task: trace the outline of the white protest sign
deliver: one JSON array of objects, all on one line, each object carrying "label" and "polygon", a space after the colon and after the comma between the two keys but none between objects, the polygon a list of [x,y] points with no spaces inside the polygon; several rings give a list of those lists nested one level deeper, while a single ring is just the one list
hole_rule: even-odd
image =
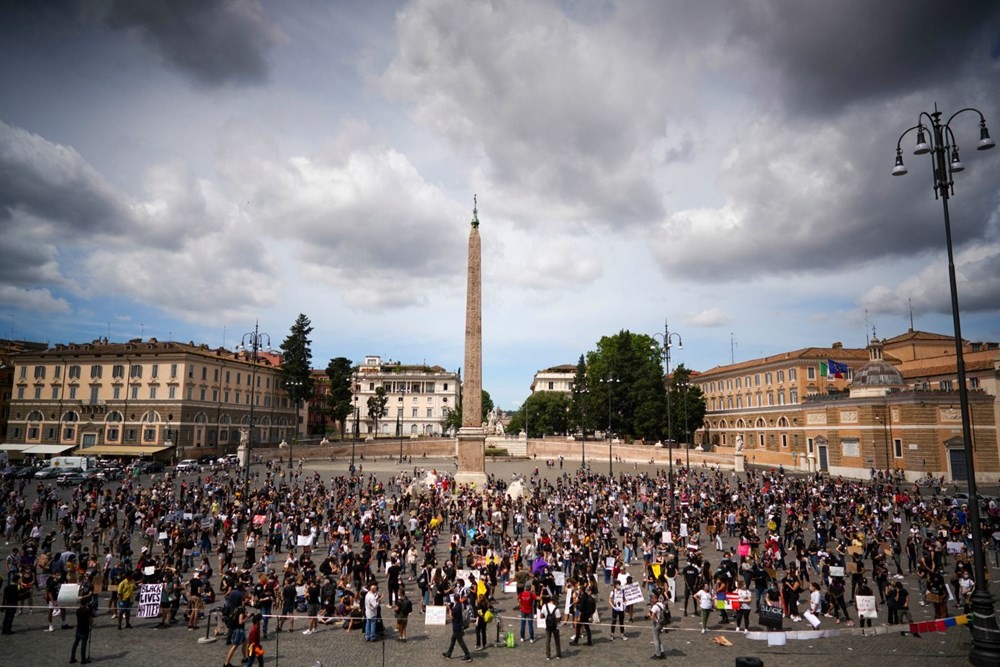
[{"label": "white protest sign", "polygon": [[613,569],[613,568],[615,564],[615,557],[611,556],[607,557],[606,556],[605,565],[605,569]]},{"label": "white protest sign", "polygon": [[160,610],[163,584],[143,584],[140,588],[139,602],[137,612],[137,618],[153,618],[160,615]]},{"label": "white protest sign", "polygon": [[961,553],[965,546],[964,542],[956,542],[948,541],[946,544],[947,552],[950,554],[956,554]]},{"label": "white protest sign", "polygon": [[855,599],[858,612],[860,617],[873,619],[877,618],[877,614],[875,601],[876,599],[874,595],[870,596],[856,596]]},{"label": "white protest sign", "polygon": [[642,603],[644,599],[640,584],[634,583],[622,587],[625,606],[629,606]]},{"label": "white protest sign", "polygon": [[684,538],[688,536],[688,524],[686,523],[681,523],[679,533],[680,537]]},{"label": "white protest sign", "polygon": [[503,588],[503,593],[517,593],[517,585],[516,581],[508,581]]},{"label": "white protest sign", "polygon": [[67,583],[60,586],[57,597],[57,603],[58,607],[76,606],[78,602],[80,584],[69,584]]},{"label": "white protest sign", "polygon": [[425,620],[425,625],[438,625],[442,626],[446,625],[447,616],[446,613],[446,607],[442,605],[429,605],[426,607]]},{"label": "white protest sign", "polygon": [[313,540],[313,535],[297,535],[297,547],[311,547]]},{"label": "white protest sign", "polygon": [[671,531],[662,531],[661,536],[661,544],[667,544],[673,542]]},{"label": "white protest sign", "polygon": [[562,571],[554,571],[553,576],[554,582],[557,587],[561,587],[565,586],[565,573]]}]

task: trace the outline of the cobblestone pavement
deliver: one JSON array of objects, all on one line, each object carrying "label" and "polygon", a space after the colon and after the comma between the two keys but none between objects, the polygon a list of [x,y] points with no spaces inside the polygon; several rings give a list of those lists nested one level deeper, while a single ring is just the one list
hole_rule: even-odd
[{"label": "cobblestone pavement", "polygon": [[[757,656],[768,666],[883,665],[887,658],[911,666],[968,665],[969,629],[960,627],[915,637],[895,632],[873,637],[851,636],[811,640],[789,640],[786,646],[768,646],[767,642],[751,640],[718,624],[718,615],[713,615],[709,633],[702,636],[696,616],[683,617],[683,606],[675,604],[671,606],[674,620],[664,638],[668,662],[683,662],[684,666],[734,665],[736,656]],[[447,647],[451,630],[441,626],[425,626],[418,610],[411,617],[408,643],[396,642],[394,627],[390,627],[387,640],[373,644],[364,642],[362,632],[345,633],[339,628],[324,626],[312,636],[303,636],[304,621],[297,622],[295,632],[274,633],[264,642],[267,666],[312,667],[320,660],[324,667],[391,665],[435,665],[450,662],[440,655]],[[154,629],[155,620],[133,619],[134,629],[119,631],[103,609],[93,632],[91,653],[94,665],[139,665],[153,667],[172,665],[222,666],[227,648],[222,640],[201,644],[206,629],[190,633],[182,625],[166,629]],[[68,663],[73,630],[47,631],[42,611],[16,616],[13,635],[0,638],[0,665],[43,667]],[[608,628],[594,625],[593,646],[568,646],[569,628],[562,629],[563,661],[605,665],[653,664],[651,627],[641,611],[636,613],[634,623],[627,624],[627,641],[610,641]],[[474,663],[521,666],[545,661],[544,631],[536,631],[536,643],[520,643],[513,649],[497,646],[473,653]],[[518,631],[516,617],[514,596],[500,594],[497,603],[505,630]],[[534,462],[491,463],[487,471],[508,478],[515,473],[531,473]],[[317,469],[324,477],[345,472],[346,463],[335,461],[306,466],[306,472]],[[393,462],[364,461],[365,471],[382,476],[400,469]],[[932,619],[929,608],[916,606],[912,609],[915,621]],[[601,588],[599,611],[603,619],[609,618],[605,589]],[[450,461],[419,461],[418,465],[448,469]],[[710,640],[722,635],[734,644],[730,647],[717,646]],[[719,556],[710,545],[705,552],[710,561],[717,564]],[[905,583],[911,592],[918,590],[914,576],[906,576]],[[561,471],[541,466],[540,473],[555,478]],[[474,631],[465,631],[466,645],[475,645]],[[823,618],[821,629],[834,629],[833,620]],[[786,623],[786,629],[804,629],[801,623]],[[489,626],[490,640],[496,639],[496,625]],[[1000,569],[992,567],[994,581],[1000,580]],[[641,573],[641,564],[632,564],[631,571]],[[995,584],[991,590],[996,598],[1000,592]],[[632,470],[632,464],[622,464],[621,469]],[[726,548],[734,546],[734,540],[726,540]],[[25,491],[34,496],[34,485]],[[459,648],[453,657],[462,657]]]}]

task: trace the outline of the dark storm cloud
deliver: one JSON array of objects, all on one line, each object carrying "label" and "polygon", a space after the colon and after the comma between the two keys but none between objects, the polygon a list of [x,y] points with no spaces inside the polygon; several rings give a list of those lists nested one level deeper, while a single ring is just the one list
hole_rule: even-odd
[{"label": "dark storm cloud", "polygon": [[789,108],[820,115],[833,114],[856,102],[890,98],[919,88],[929,89],[970,73],[969,68],[984,68],[997,41],[1000,5],[996,0],[969,0],[947,3],[935,0],[808,2],[797,0],[765,0],[733,3],[733,39],[760,55],[769,72],[761,76],[776,76]]},{"label": "dark storm cloud", "polygon": [[267,54],[281,39],[281,33],[267,17],[258,3],[253,0],[114,0],[105,8],[104,20],[109,27],[134,31],[168,62],[199,83],[210,85],[257,83],[266,80],[269,70]]},{"label": "dark storm cloud", "polygon": [[129,215],[127,205],[108,183],[72,148],[55,144],[25,130],[0,122],[0,219],[8,219],[19,212],[40,218],[74,233],[112,232],[122,228]]}]

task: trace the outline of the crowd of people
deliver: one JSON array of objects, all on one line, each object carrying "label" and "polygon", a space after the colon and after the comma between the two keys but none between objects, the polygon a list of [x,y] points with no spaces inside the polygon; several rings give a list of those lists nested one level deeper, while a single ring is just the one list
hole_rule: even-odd
[{"label": "crowd of people", "polygon": [[[132,630],[138,592],[144,584],[161,584],[159,629],[181,625],[195,632],[219,609],[212,632],[227,642],[225,663],[264,664],[265,642],[275,634],[333,629],[373,642],[391,638],[405,643],[410,616],[444,606],[452,634],[444,655],[471,658],[463,632],[474,629],[476,651],[486,650],[493,632],[504,642],[534,643],[536,622],[544,626],[547,658],[562,658],[561,631],[569,635],[568,645],[592,646],[595,630],[622,641],[636,637],[637,621],[652,629],[655,659],[665,655],[660,631],[690,612],[700,617],[699,630],[817,624],[830,617],[834,624],[909,623],[912,605],[931,605],[936,619],[968,609],[975,585],[971,560],[972,545],[967,508],[935,492],[878,472],[863,482],[820,475],[788,476],[781,470],[752,470],[744,474],[703,467],[647,472],[623,471],[612,478],[584,467],[570,472],[561,461],[553,479],[537,473],[513,480],[490,477],[485,487],[456,486],[451,474],[419,468],[384,476],[361,472],[330,477],[269,462],[257,468],[245,485],[240,469],[90,482],[69,491],[28,480],[3,481],[0,514],[8,549],[3,572],[3,634],[14,632],[16,614],[42,606],[49,631],[75,628],[71,662],[89,662],[88,640],[94,614],[105,611],[123,633]],[[992,500],[982,513],[983,534],[1000,538],[1000,514]],[[63,583],[80,585],[73,610],[57,595]],[[626,604],[624,590],[639,583],[644,601]]]}]

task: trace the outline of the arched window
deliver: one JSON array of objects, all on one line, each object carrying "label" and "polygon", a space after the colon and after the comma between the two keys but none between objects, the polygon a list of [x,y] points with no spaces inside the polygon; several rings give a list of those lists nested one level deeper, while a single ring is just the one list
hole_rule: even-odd
[{"label": "arched window", "polygon": [[207,424],[208,422],[207,414],[199,412],[201,413],[196,414],[194,421],[197,424]]},{"label": "arched window", "polygon": [[145,423],[157,423],[161,421],[160,416],[156,411],[150,411],[144,414],[141,421]]},{"label": "arched window", "polygon": [[43,421],[43,416],[41,412],[37,410],[32,410],[27,417],[27,421],[32,422],[39,421]]},{"label": "arched window", "polygon": [[107,416],[105,421],[110,423],[119,422],[123,422],[123,416],[121,412],[117,411],[111,411]]},{"label": "arched window", "polygon": [[77,413],[73,411],[67,411],[63,413],[61,421],[66,422],[79,422],[79,417]]},{"label": "arched window", "polygon": [[782,428],[786,428],[790,425],[786,417],[783,416],[779,418],[778,422],[778,426]]},{"label": "arched window", "polygon": [[766,423],[763,417],[759,417],[756,421],[755,424],[755,428],[762,429],[766,427]]}]

